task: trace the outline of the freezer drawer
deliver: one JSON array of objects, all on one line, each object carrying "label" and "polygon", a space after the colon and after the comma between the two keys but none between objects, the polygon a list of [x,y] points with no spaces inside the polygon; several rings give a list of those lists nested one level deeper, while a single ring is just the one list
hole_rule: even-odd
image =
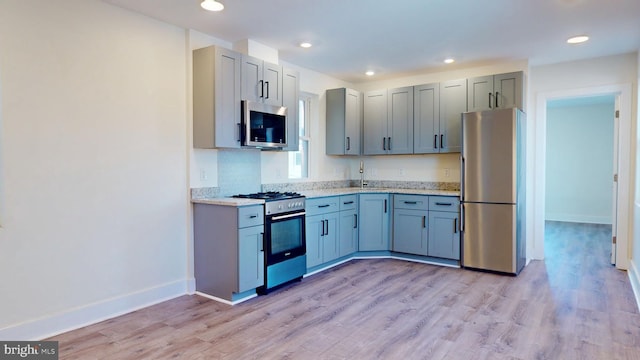
[{"label": "freezer drawer", "polygon": [[462,208],[463,224],[463,266],[471,268],[515,274],[519,272],[516,256],[517,252],[516,233],[516,206],[507,204],[468,203],[464,203]]}]

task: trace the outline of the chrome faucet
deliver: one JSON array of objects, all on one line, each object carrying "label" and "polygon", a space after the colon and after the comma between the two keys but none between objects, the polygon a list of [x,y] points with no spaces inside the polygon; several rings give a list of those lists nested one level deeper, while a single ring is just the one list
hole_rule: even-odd
[{"label": "chrome faucet", "polygon": [[360,182],[360,187],[362,190],[365,186],[369,185],[364,181],[364,163],[361,159],[360,163],[360,167],[359,172],[361,177]]}]

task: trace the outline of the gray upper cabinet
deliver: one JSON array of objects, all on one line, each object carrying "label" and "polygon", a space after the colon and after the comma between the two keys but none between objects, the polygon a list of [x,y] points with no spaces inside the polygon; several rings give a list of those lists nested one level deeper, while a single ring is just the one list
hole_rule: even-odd
[{"label": "gray upper cabinet", "polygon": [[439,83],[414,86],[414,153],[419,154],[436,153],[440,152],[440,104]]},{"label": "gray upper cabinet", "polygon": [[362,108],[362,94],[358,91],[346,88],[338,88],[326,90],[326,115],[327,119],[326,128],[326,155],[361,155]]},{"label": "gray upper cabinet", "polygon": [[241,86],[242,54],[222,48],[213,46],[193,50],[193,148],[240,148]]},{"label": "gray upper cabinet", "polygon": [[286,151],[298,151],[299,145],[299,73],[293,70],[284,68],[283,71],[283,100],[282,105],[287,107],[287,147],[282,149]]},{"label": "gray upper cabinet", "polygon": [[387,150],[389,154],[412,154],[414,150],[413,147],[414,113],[414,90],[412,86],[393,89],[388,89],[388,131]]},{"label": "gray upper cabinet", "polygon": [[282,106],[283,102],[283,70],[281,66],[269,63],[254,57],[242,55],[242,99],[251,101],[260,102],[271,105]]},{"label": "gray upper cabinet", "polygon": [[363,121],[364,135],[364,155],[394,154],[413,154],[413,86],[393,89],[365,92],[364,103],[364,117]]},{"label": "gray upper cabinet", "polygon": [[440,153],[452,153],[461,152],[462,140],[462,134],[461,130],[462,124],[462,113],[467,112],[467,83],[466,79],[449,81],[440,83],[440,137],[439,141]]},{"label": "gray upper cabinet", "polygon": [[468,111],[479,111],[503,108],[508,108],[515,107],[523,109],[524,105],[523,101],[524,97],[524,72],[517,72],[477,77],[468,79]]},{"label": "gray upper cabinet", "polygon": [[363,101],[363,153],[366,155],[377,155],[386,153],[387,123],[387,90],[370,91],[365,93]]}]

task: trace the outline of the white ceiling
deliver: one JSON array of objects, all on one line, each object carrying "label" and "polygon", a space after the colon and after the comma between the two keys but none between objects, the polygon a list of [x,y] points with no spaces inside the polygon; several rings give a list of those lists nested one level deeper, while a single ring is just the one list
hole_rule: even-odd
[{"label": "white ceiling", "polygon": [[[147,15],[181,27],[193,29],[229,42],[250,39],[278,50],[281,60],[352,82],[376,80],[419,72],[440,71],[446,66],[441,62],[448,57],[456,57],[457,63],[446,67],[469,67],[493,62],[529,59],[531,66],[638,51],[640,47],[640,0],[341,0],[221,0],[226,8],[220,13],[205,12],[199,5],[202,0],[103,0],[109,3]],[[586,33],[592,39],[584,44],[571,46],[565,42],[568,37]],[[297,46],[303,40],[312,42],[314,46],[308,50]],[[377,71],[374,78],[365,77],[364,72],[370,69]]]}]

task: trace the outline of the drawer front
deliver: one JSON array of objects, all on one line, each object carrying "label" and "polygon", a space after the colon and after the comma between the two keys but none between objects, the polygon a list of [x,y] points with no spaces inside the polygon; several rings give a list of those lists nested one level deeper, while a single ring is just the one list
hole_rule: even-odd
[{"label": "drawer front", "polygon": [[459,206],[460,202],[458,197],[448,196],[429,196],[429,210],[434,211],[459,212]]},{"label": "drawer front", "polygon": [[327,197],[308,199],[306,201],[306,212],[307,216],[311,216],[319,214],[323,214],[331,212],[339,211],[339,196],[333,196],[331,197]]},{"label": "drawer front", "polygon": [[355,195],[346,195],[340,196],[340,211],[347,210],[353,210],[357,209],[357,195],[353,194]]},{"label": "drawer front", "polygon": [[241,228],[259,225],[262,225],[264,222],[264,207],[261,205],[254,206],[238,207],[238,227]]},{"label": "drawer front", "polygon": [[398,194],[394,194],[394,208],[401,209],[406,209],[429,210],[429,197],[425,195],[414,195]]}]

